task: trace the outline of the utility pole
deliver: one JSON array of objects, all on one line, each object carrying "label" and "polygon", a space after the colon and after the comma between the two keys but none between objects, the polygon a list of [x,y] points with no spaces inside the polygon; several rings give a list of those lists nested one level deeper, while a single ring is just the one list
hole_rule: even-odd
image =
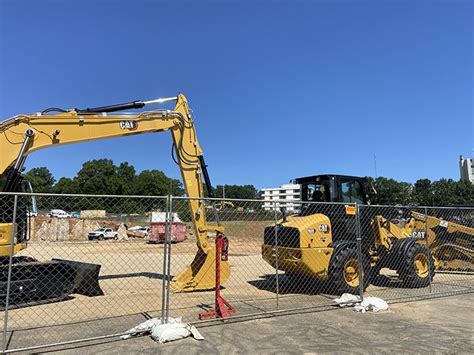
[{"label": "utility pole", "polygon": [[374,153],[374,168],[375,178],[376,180],[378,176],[377,175],[377,165],[376,156]]}]

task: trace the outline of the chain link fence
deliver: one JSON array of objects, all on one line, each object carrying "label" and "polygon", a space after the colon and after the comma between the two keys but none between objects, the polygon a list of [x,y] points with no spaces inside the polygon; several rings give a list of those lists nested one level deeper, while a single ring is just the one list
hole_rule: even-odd
[{"label": "chain link fence", "polygon": [[[83,340],[117,336],[145,320],[155,317],[182,317],[186,322],[198,323],[200,314],[215,308],[215,232],[203,240],[195,230],[188,198],[176,197],[52,195],[48,194],[0,194],[1,272],[0,286],[3,332],[3,349],[9,351]],[[392,302],[474,291],[474,208],[439,208],[396,206],[369,206],[352,204],[275,201],[222,199],[200,199],[208,225],[221,226],[228,241],[228,261],[222,261],[220,294],[236,310],[232,317],[238,317],[334,306],[334,299],[344,293],[352,293],[361,297],[376,296]]]},{"label": "chain link fence", "polygon": [[[0,195],[0,209],[3,214],[2,222],[17,222],[16,231],[2,231],[2,251],[13,249],[2,254],[1,279],[1,299],[4,348],[12,349],[105,336],[120,333],[151,317],[161,316],[162,309],[164,274],[163,269],[164,245],[147,243],[150,230],[151,211],[166,211],[168,198],[164,197],[76,196],[52,195]],[[156,216],[157,226],[165,225],[164,212]]]}]

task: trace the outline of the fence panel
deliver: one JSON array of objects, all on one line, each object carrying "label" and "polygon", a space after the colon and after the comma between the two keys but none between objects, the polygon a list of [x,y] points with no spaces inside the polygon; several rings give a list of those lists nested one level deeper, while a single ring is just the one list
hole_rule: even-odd
[{"label": "fence panel", "polygon": [[[204,204],[209,224],[216,224],[218,220],[229,240],[229,252],[230,274],[229,279],[223,281],[222,296],[236,308],[238,316],[278,310],[296,309],[332,305],[334,297],[344,291],[359,293],[359,261],[357,243],[356,206],[352,204],[303,203],[295,201],[289,210],[283,212],[277,200],[266,204],[259,200],[223,200],[201,199]],[[189,199],[184,198],[178,199],[174,198],[172,207],[174,219],[187,223],[188,239],[184,242],[173,244],[171,254],[171,271],[173,280],[180,280],[188,265],[205,265],[206,254],[198,254],[198,260],[193,260],[196,253],[196,237],[191,224]],[[170,315],[183,316],[188,320],[197,320],[200,312],[213,307],[214,295],[212,285],[206,289],[199,292],[174,292],[170,297]],[[332,268],[329,267],[332,255],[331,243],[336,243],[345,249]],[[208,243],[215,243],[212,234]],[[347,263],[352,263],[350,267],[344,268]],[[345,286],[345,277],[349,286]]]},{"label": "fence panel", "polygon": [[[215,233],[198,240],[193,221],[196,217],[201,225],[210,225],[223,227],[229,241],[228,262],[223,262],[221,295],[236,308],[236,316],[312,308],[333,305],[335,298],[345,292],[378,297],[391,301],[474,291],[473,261],[474,208],[434,208],[398,206],[365,206],[352,204],[223,199],[192,199],[179,197],[110,196],[18,194],[16,246],[10,265],[8,233],[2,232],[1,286],[5,347],[13,349],[105,336],[121,333],[150,317],[183,316],[185,321],[199,322],[199,313],[214,308],[215,284]],[[0,215],[2,222],[13,222],[14,194],[0,194]],[[192,217],[190,206],[191,201],[200,201],[200,209]],[[90,277],[99,271],[97,285]],[[12,291],[7,299],[7,287]]]},{"label": "fence panel", "polygon": [[[275,309],[275,280],[274,269],[261,258],[262,241],[265,227],[274,223],[274,211],[262,209],[262,201],[242,200],[220,200],[202,199],[203,208],[206,212],[208,225],[220,225],[224,227],[224,232],[229,242],[228,253],[229,251],[230,277],[226,280],[223,270],[221,295],[238,309],[239,314],[247,314],[266,311]],[[196,321],[200,312],[214,308],[214,282],[213,273],[215,269],[214,259],[202,252],[198,252],[196,233],[192,221],[189,203],[191,199],[183,198],[173,198],[172,213],[174,228],[178,230],[180,221],[186,225],[187,237],[185,241],[180,242],[176,241],[176,236],[172,235],[173,243],[171,249],[171,273],[174,280],[181,280],[181,276],[192,263],[195,271],[200,267],[203,274],[208,271],[207,275],[201,279],[198,273],[195,278],[198,292],[181,292],[186,290],[177,290],[172,281],[172,293],[170,297],[170,316],[181,316],[190,321]],[[209,239],[202,248],[215,250],[215,233],[208,233]],[[192,284],[188,291],[193,290]],[[211,283],[206,283],[206,278]]]},{"label": "fence panel", "polygon": [[474,289],[474,265],[473,261],[474,253],[474,209],[470,208],[463,208],[459,207],[455,208],[443,207],[445,208],[426,207],[427,221],[426,220],[427,231],[426,239],[436,264],[435,267],[436,273],[431,285],[431,293],[445,293]]},{"label": "fence panel", "polygon": [[[363,253],[370,255],[372,266],[369,274],[370,282],[366,294],[370,296],[377,296],[387,300],[401,300],[453,292],[468,291],[472,288],[474,266],[472,261],[474,228],[469,235],[467,229],[472,221],[464,220],[460,231],[453,230],[452,221],[459,217],[459,212],[463,209],[433,209],[421,207],[405,206],[359,206]],[[459,268],[461,262],[463,266]]]},{"label": "fence panel", "polygon": [[265,229],[262,258],[280,272],[279,277],[279,309],[285,309],[311,308],[335,304],[332,299],[344,292],[359,293],[359,272],[360,266],[357,245],[356,212],[356,206],[352,204],[306,203],[294,203],[297,207],[297,214],[278,212],[278,221],[276,225]]},{"label": "fence panel", "polygon": [[[162,197],[143,197],[34,195],[38,210],[37,214],[31,210],[32,195],[19,195],[19,215],[26,214],[25,224],[18,224],[19,238],[23,238],[28,246],[14,255],[8,321],[8,337],[7,344],[9,349],[28,346],[54,343],[121,333],[150,317],[161,316],[163,275],[163,244],[149,242],[158,242],[166,223],[159,211],[166,211],[166,199]],[[9,205],[12,196],[0,194],[0,200]],[[151,226],[151,231],[141,228]]]}]

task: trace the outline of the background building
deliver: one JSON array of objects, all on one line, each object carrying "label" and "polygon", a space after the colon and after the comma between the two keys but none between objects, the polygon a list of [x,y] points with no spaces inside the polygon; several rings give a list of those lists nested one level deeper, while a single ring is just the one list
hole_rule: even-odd
[{"label": "background building", "polygon": [[467,180],[471,182],[472,183],[474,183],[474,158],[464,158],[461,154],[460,158],[459,167],[460,165],[460,170],[461,180]]},{"label": "background building", "polygon": [[266,210],[272,210],[275,204],[277,208],[285,207],[289,211],[297,211],[299,207],[299,204],[295,204],[294,201],[300,201],[300,185],[296,184],[284,184],[279,187],[273,188],[265,188],[261,189],[262,193],[262,197],[264,201],[263,208]]}]

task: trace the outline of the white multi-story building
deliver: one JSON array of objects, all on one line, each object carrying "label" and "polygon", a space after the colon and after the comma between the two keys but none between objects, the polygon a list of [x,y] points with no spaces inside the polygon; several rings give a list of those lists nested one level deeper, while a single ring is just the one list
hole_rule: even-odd
[{"label": "white multi-story building", "polygon": [[470,183],[474,183],[474,158],[464,158],[461,154],[460,158],[459,167],[460,165],[460,170],[461,180],[466,180],[472,182]]},{"label": "white multi-story building", "polygon": [[265,188],[261,189],[262,193],[262,197],[264,201],[263,208],[266,210],[271,210],[275,207],[278,209],[282,207],[285,207],[287,211],[296,212],[299,208],[299,204],[293,201],[300,201],[300,185],[296,184],[284,184],[279,187],[275,188]]}]

